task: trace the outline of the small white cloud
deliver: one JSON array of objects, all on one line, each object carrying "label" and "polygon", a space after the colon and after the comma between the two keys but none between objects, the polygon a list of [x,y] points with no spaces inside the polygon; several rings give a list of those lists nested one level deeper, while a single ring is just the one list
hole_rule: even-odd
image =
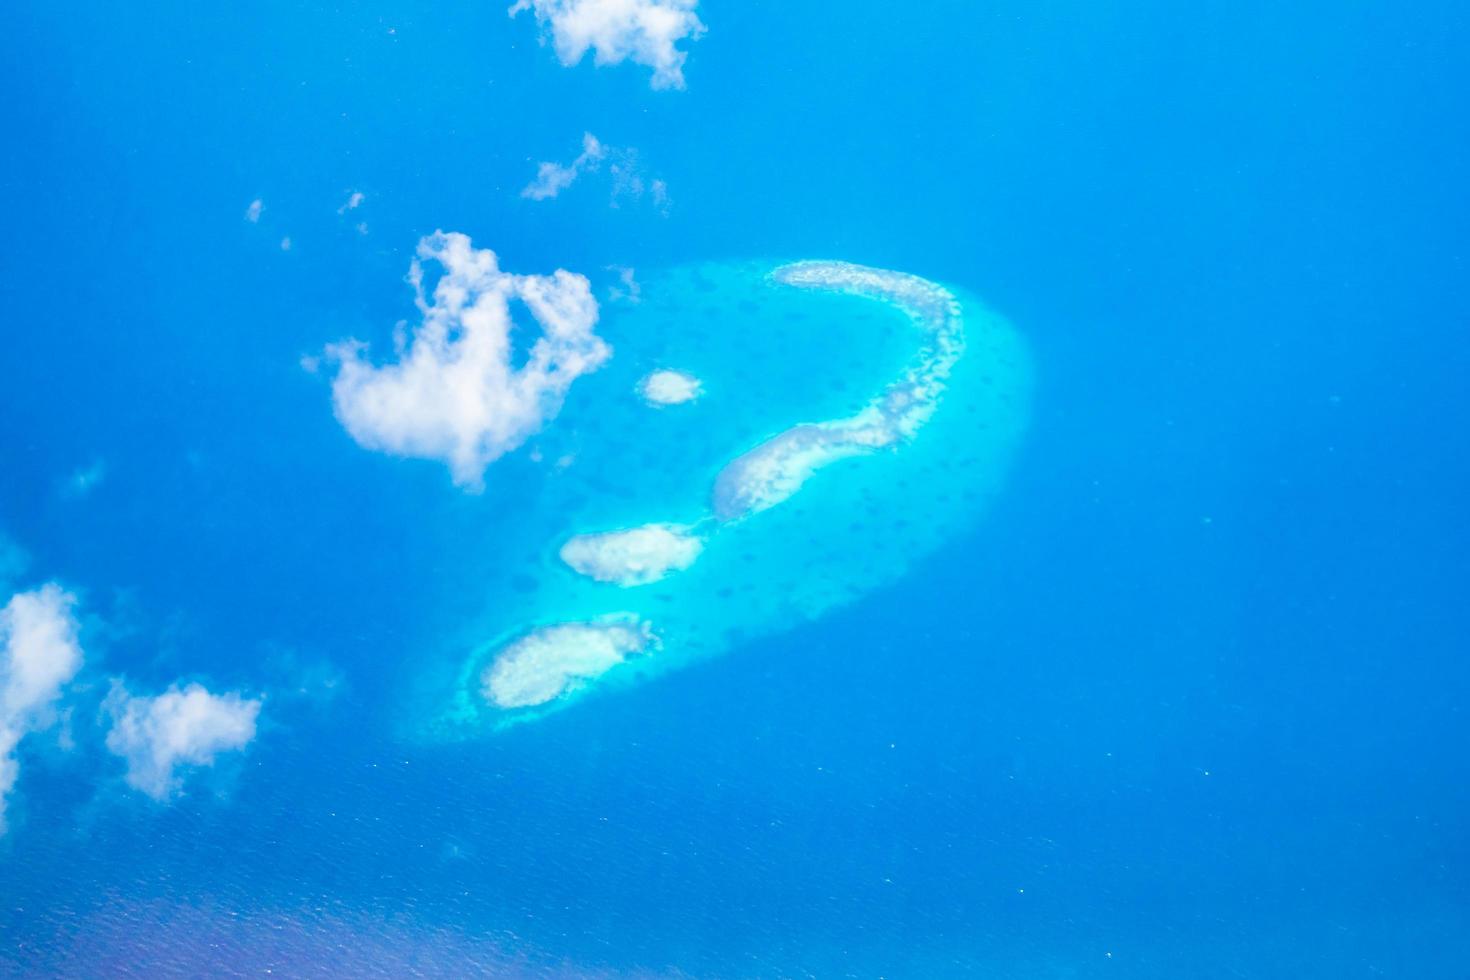
[{"label": "small white cloud", "polygon": [[220,753],[242,749],[254,739],[261,700],[245,698],[234,692],[216,696],[197,683],[181,688],[173,684],[162,694],[152,697],[131,695],[121,682],[116,680],[102,708],[112,721],[105,740],[109,750],[125,760],[127,783],[157,800],[164,800],[177,792],[183,783],[178,768],[211,766]]},{"label": "small white cloud", "polygon": [[536,179],[521,191],[521,197],[533,200],[543,200],[556,197],[562,190],[571,185],[586,168],[595,170],[604,155],[604,148],[592,133],[584,133],[582,152],[570,164],[565,166],[552,162],[539,163]]},{"label": "small white cloud", "polygon": [[575,165],[565,166],[552,162],[540,162],[535,180],[521,190],[521,197],[532,200],[544,200],[556,197],[562,190],[571,185],[579,174],[579,170]]},{"label": "small white cloud", "polygon": [[698,378],[680,371],[664,369],[652,372],[639,381],[636,391],[644,401],[655,408],[687,403],[696,400],[702,393],[702,383]]},{"label": "small white cloud", "polygon": [[251,223],[258,223],[263,209],[263,202],[259,199],[254,199],[248,206],[245,213],[245,219]]},{"label": "small white cloud", "polygon": [[359,191],[352,191],[343,205],[339,207],[337,213],[342,215],[361,206],[365,198],[363,193]]},{"label": "small white cloud", "polygon": [[62,485],[61,494],[66,499],[80,499],[88,495],[102,482],[106,475],[106,462],[100,458],[72,473]]},{"label": "small white cloud", "polygon": [[82,665],[82,651],[77,638],[78,624],[72,612],[76,599],[53,582],[33,591],[15,594],[0,611],[0,834],[4,831],[5,801],[18,776],[18,763],[13,752],[21,739],[28,733],[45,729],[55,721],[54,704]]},{"label": "small white cloud", "polygon": [[287,237],[283,237],[280,243],[280,247],[282,251],[290,251],[292,247],[292,240],[288,235]]},{"label": "small white cloud", "polygon": [[[403,456],[445,461],[457,485],[478,489],[488,464],[521,445],[557,415],[566,394],[575,379],[602,366],[612,351],[593,331],[599,311],[586,278],[560,269],[550,276],[515,275],[501,271],[494,251],[474,248],[466,234],[438,232],[421,240],[409,274],[423,319],[408,337],[398,336],[398,362],[376,367],[365,357],[366,345],[352,340],[330,346],[326,355],[340,366],[332,387],[335,413],[346,430],[362,447]],[[518,368],[513,365],[511,300],[522,302],[543,330]],[[444,270],[430,296],[425,293],[423,262],[439,263]]]},{"label": "small white cloud", "polygon": [[539,162],[535,179],[521,191],[521,197],[537,201],[555,198],[585,173],[597,173],[606,163],[610,193],[610,207],[618,207],[626,200],[639,201],[647,191],[659,213],[667,215],[669,208],[667,185],[660,179],[646,180],[639,153],[635,148],[610,146],[601,142],[592,133],[584,133],[582,151],[571,163]]},{"label": "small white cloud", "polygon": [[618,64],[626,60],[652,68],[651,88],[684,88],[682,68],[688,53],[675,47],[680,40],[696,40],[707,30],[695,12],[699,0],[520,0],[508,10],[512,17],[530,9],[545,33],[549,33],[561,64],[569,67],[581,61],[590,49],[594,52],[594,63],[601,66]]}]

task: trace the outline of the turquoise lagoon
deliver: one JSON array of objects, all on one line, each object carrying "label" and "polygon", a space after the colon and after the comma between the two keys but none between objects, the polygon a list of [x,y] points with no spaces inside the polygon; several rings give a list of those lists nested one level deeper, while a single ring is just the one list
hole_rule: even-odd
[{"label": "turquoise lagoon", "polygon": [[[469,737],[544,716],[593,694],[615,691],[818,617],[892,581],[982,517],[1027,426],[1031,371],[1023,340],[1008,322],[963,289],[842,262],[694,264],[640,277],[638,294],[604,304],[599,330],[616,352],[606,368],[574,385],[560,416],[522,452],[536,475],[519,513],[506,515],[493,492],[480,500],[496,528],[488,580],[476,591],[483,609],[440,638],[420,681],[414,729],[433,740]],[[564,558],[580,546],[584,554],[641,527],[640,544],[683,541],[667,573],[630,574],[623,584],[578,573]],[[682,404],[649,405],[639,384],[655,371],[676,371],[700,380],[700,397]]]}]

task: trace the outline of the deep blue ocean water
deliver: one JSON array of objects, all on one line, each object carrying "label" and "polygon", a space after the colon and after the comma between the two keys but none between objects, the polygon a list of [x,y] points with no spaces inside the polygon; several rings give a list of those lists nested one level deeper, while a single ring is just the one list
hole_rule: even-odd
[{"label": "deep blue ocean water", "polygon": [[[1462,977],[1470,974],[1468,489],[1470,485],[1465,13],[1453,4],[923,4],[705,3],[684,91],[651,92],[641,67],[564,67],[498,4],[41,5],[10,10],[0,58],[1,242],[0,529],[31,556],[23,585],[56,578],[81,596],[87,657],[70,724],[75,748],[28,739],[0,850],[0,973],[85,975],[593,975],[987,977]],[[333,419],[328,380],[299,361],[350,335],[387,347],[395,322],[416,315],[404,276],[418,238],[440,228],[467,232],[515,272],[584,271],[604,297],[620,266],[645,271],[773,256],[838,258],[961,286],[1007,318],[1027,343],[1033,376],[1029,422],[1000,487],[970,525],[896,581],[815,621],[499,734],[445,741],[415,727],[437,668],[505,595],[501,549],[543,501],[524,451],[495,463],[479,496],[454,488],[442,466],[363,451]],[[124,789],[93,714],[112,674],[157,690],[181,675],[268,695],[257,740],[162,806]],[[550,202],[519,198],[540,160],[570,160],[584,131],[637,151],[640,168],[668,185],[668,212],[590,175]],[[104,476],[83,494],[67,482],[100,462]]]}]

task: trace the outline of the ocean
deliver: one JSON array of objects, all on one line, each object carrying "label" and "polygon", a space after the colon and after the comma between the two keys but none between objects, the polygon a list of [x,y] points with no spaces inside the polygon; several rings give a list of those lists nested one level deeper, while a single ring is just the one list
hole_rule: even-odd
[{"label": "ocean", "polygon": [[[0,62],[5,384],[0,386],[0,536],[27,560],[0,566],[0,597],[53,580],[75,593],[85,662],[47,727],[21,739],[0,845],[0,974],[18,976],[442,976],[1452,978],[1470,975],[1470,767],[1467,762],[1470,404],[1465,13],[1448,3],[1390,4],[846,4],[705,1],[678,90],[653,90],[643,65],[565,65],[501,4],[273,3],[226,9],[166,0],[143,9],[87,2],[11,9]],[[461,232],[519,276],[587,275],[611,357],[570,386],[556,416],[465,486],[441,461],[364,448],[334,415],[332,344],[356,337],[380,365],[421,317],[406,277],[421,239]],[[790,426],[851,416],[907,370],[925,341],[903,311],[867,297],[781,287],[771,273],[801,260],[854,263],[935,283],[963,307],[966,347],[924,427],[895,448],[832,463],[785,502],[717,529],[711,491],[727,463]],[[198,768],[162,803],[126,786],[101,704],[115,677],[144,692],[189,679],[261,700],[254,741]],[[486,665],[529,629],[616,614],[645,620],[661,642],[550,709],[496,710],[482,698]],[[709,534],[690,568],[635,588],[577,578],[557,555],[569,536],[668,521]],[[587,132],[605,148],[601,163],[547,200],[522,196],[543,161],[572,161]],[[694,403],[650,409],[635,385],[658,368],[692,372],[704,385]],[[518,360],[535,324],[517,310]]]}]

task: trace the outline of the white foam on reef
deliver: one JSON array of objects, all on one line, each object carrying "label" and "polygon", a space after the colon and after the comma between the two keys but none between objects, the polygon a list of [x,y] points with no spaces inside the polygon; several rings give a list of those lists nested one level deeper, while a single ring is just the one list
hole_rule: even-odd
[{"label": "white foam on reef", "polygon": [[702,382],[697,378],[681,371],[662,369],[652,372],[641,379],[637,387],[638,394],[648,404],[654,407],[662,407],[692,402],[702,394]]},{"label": "white foam on reef", "polygon": [[561,560],[578,573],[598,581],[628,587],[649,584],[664,578],[670,571],[686,569],[692,565],[703,549],[703,541],[687,526],[663,523],[655,523],[636,528],[575,536],[564,544],[559,553]]},{"label": "white foam on reef", "polygon": [[620,665],[630,657],[648,652],[657,642],[649,625],[635,616],[622,615],[591,622],[557,624],[538,628],[501,647],[481,676],[483,697],[492,705],[502,709],[526,708],[545,704],[572,692]]},{"label": "white foam on reef", "polygon": [[790,499],[816,471],[840,459],[895,447],[913,438],[933,413],[952,370],[964,350],[962,306],[946,289],[915,276],[842,262],[808,261],[782,266],[771,273],[773,280],[797,287],[833,291],[872,298],[892,304],[907,313],[928,338],[909,368],[857,414],[845,419],[800,424],[779,433],[730,462],[716,477],[713,499],[714,515],[721,521],[738,520]]}]

